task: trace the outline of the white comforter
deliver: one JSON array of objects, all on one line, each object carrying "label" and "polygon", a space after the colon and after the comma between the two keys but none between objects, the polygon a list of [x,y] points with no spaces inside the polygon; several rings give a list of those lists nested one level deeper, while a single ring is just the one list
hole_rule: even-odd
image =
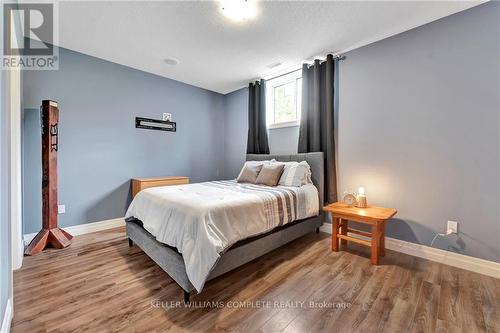
[{"label": "white comforter", "polygon": [[310,184],[299,187],[272,187],[249,184],[240,184],[233,181],[217,181],[184,185],[157,187],[144,190],[137,194],[127,211],[126,217],[135,217],[142,221],[144,228],[161,242],[177,248],[183,257],[188,278],[199,293],[201,291],[209,274],[223,252],[237,241],[266,232],[282,224],[316,215],[319,213],[318,192],[314,185]]}]

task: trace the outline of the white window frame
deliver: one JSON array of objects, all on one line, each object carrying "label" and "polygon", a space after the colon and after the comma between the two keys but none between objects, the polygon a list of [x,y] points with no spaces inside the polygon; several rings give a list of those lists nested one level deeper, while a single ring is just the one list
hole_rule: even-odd
[{"label": "white window frame", "polygon": [[301,69],[294,71],[278,77],[270,79],[266,81],[266,120],[267,128],[270,129],[299,126],[300,125],[301,109],[301,91],[297,91],[297,85],[296,88],[296,105],[297,119],[293,121],[274,123],[275,112],[274,105],[275,105],[274,96],[274,89],[279,86],[289,83],[293,81],[297,82],[297,80],[302,78],[302,74]]}]

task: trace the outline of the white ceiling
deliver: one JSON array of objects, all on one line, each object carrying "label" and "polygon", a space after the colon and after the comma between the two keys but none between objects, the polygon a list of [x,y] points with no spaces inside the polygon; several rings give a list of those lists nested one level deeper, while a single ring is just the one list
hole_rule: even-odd
[{"label": "white ceiling", "polygon": [[[224,94],[247,85],[250,80],[261,77],[299,65],[302,61],[331,52],[346,51],[410,29],[476,5],[481,2],[449,1],[388,1],[384,2],[368,1],[277,2],[263,1],[258,2],[259,12],[257,18],[251,22],[235,23],[220,14],[219,2],[169,1],[136,2],[96,1],[88,2],[60,1],[59,6],[59,45],[66,48]],[[164,63],[164,58],[175,58],[181,62],[176,67]],[[271,69],[267,66],[279,62],[284,64],[278,68]]]}]

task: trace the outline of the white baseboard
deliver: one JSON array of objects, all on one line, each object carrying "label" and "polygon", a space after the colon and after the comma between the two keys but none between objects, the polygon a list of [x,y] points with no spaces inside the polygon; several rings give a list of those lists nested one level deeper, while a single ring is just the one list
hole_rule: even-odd
[{"label": "white baseboard", "polygon": [[5,311],[3,316],[2,325],[0,329],[0,333],[9,333],[10,331],[11,322],[13,317],[12,308],[12,304],[11,299],[8,299],[7,302]]},{"label": "white baseboard", "polygon": [[[386,237],[386,248],[398,252],[460,268],[497,278],[500,278],[500,263],[495,262],[443,250],[427,246],[409,242],[393,238]],[[68,227],[63,229],[75,236],[104,230],[119,227],[125,224],[124,218],[117,218],[108,220],[79,225]],[[332,225],[328,223],[324,223],[320,228],[321,231],[331,234],[332,230]],[[36,233],[23,235],[24,243],[27,246],[36,235]],[[358,237],[364,237],[356,235]]]},{"label": "white baseboard", "polygon": [[[74,236],[86,234],[113,228],[124,226],[125,224],[124,218],[117,218],[113,219],[96,222],[78,225],[62,228]],[[32,233],[30,234],[26,234],[23,236],[24,244],[28,246],[31,241],[36,235],[36,233]]]},{"label": "white baseboard", "polygon": [[13,255],[12,270],[16,270],[21,268],[24,256],[24,239],[22,239],[16,242],[13,241],[13,246],[15,246],[14,243],[17,243],[19,248],[14,257]]},{"label": "white baseboard", "polygon": [[[441,263],[497,278],[500,278],[500,263],[495,262],[469,256],[427,246],[387,237],[385,243],[387,249]],[[332,232],[332,225],[328,223],[324,223],[320,228],[321,231],[331,234]],[[366,238],[358,235],[354,236],[367,239]]]}]

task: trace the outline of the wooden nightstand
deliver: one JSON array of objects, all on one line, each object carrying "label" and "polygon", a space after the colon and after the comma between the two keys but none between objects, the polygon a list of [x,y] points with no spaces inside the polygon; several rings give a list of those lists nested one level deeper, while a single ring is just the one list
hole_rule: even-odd
[{"label": "wooden nightstand", "polygon": [[[397,213],[397,209],[372,206],[364,208],[351,207],[343,203],[337,202],[323,207],[323,210],[332,214],[332,251],[338,251],[340,241],[343,245],[347,245],[347,241],[351,241],[371,247],[371,264],[378,265],[379,259],[379,255],[385,256],[385,222]],[[371,233],[348,228],[348,220],[371,225]],[[347,233],[355,234],[371,238],[371,241],[366,240],[350,236]]]},{"label": "wooden nightstand", "polygon": [[141,178],[134,178],[130,181],[132,181],[132,198],[134,198],[136,194],[142,190],[153,187],[165,186],[176,185],[189,184],[189,178],[180,176],[178,177],[163,177]]}]

